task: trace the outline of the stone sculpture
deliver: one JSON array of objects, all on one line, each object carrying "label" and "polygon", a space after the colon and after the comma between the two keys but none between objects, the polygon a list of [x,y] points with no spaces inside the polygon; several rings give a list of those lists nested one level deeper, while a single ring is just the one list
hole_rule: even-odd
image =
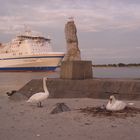
[{"label": "stone sculpture", "polygon": [[80,51],[78,47],[78,43],[77,32],[76,26],[75,26],[73,18],[70,18],[68,22],[66,23],[65,28],[65,34],[67,47],[67,51],[66,55],[64,59],[64,61],[70,61],[81,60]]}]

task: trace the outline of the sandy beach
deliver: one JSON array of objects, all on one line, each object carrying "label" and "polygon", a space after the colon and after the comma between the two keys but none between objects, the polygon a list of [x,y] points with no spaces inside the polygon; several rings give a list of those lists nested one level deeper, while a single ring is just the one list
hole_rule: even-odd
[{"label": "sandy beach", "polygon": [[[94,116],[83,113],[76,109],[88,107],[86,106],[93,107],[100,106],[107,103],[107,100],[93,99],[84,98],[66,99],[48,99],[43,102],[43,108],[39,108],[35,105],[27,104],[26,101],[11,101],[5,93],[7,89],[5,88],[1,88],[0,95],[0,139],[3,140],[47,140],[45,139],[52,140],[106,140],[110,139],[116,140],[120,139],[127,140],[139,140],[140,136],[139,129],[140,131],[140,114],[137,114],[133,117],[119,118],[111,116],[101,116],[103,117]],[[71,111],[54,114],[51,114],[51,111],[55,108],[56,103],[64,102],[71,110]],[[130,101],[135,103],[134,107],[140,108],[140,101]]]}]

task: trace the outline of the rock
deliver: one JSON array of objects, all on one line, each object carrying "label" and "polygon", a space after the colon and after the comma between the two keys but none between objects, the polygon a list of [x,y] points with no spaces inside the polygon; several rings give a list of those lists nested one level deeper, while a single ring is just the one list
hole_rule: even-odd
[{"label": "rock", "polygon": [[7,92],[5,93],[9,96],[11,96],[18,91],[14,90],[10,91],[12,92]]},{"label": "rock", "polygon": [[64,103],[57,103],[55,108],[51,111],[51,114],[54,114],[64,112],[72,110]]},{"label": "rock", "polygon": [[73,19],[69,21],[68,21],[66,25],[65,26],[65,35],[67,46],[67,52],[64,59],[66,61],[68,61],[81,60],[80,51],[78,47],[78,41],[77,34],[77,30],[75,25]]}]

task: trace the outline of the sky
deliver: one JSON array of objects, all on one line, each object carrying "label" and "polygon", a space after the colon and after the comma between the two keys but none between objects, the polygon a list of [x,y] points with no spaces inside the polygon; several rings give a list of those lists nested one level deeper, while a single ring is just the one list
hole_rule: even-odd
[{"label": "sky", "polygon": [[66,43],[64,29],[66,24],[69,17],[74,17],[74,21],[77,28],[77,34],[79,43],[79,47],[81,51],[81,55],[83,60],[92,60],[93,65],[94,64],[133,63],[140,63],[140,0],[4,0],[6,1],[0,0],[0,42],[4,43],[8,42],[19,33],[23,31],[25,26],[31,29],[41,33],[45,36],[49,36],[52,40],[52,45],[55,51],[66,51]]}]

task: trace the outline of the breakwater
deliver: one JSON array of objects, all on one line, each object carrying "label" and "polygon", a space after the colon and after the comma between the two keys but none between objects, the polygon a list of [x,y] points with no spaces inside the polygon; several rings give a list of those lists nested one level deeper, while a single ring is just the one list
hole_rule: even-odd
[{"label": "breakwater", "polygon": [[[117,98],[123,99],[134,100],[140,100],[140,79],[99,79],[101,78],[95,79],[97,78],[82,80],[69,80],[65,79],[65,80],[57,78],[55,79],[56,78],[50,79],[52,78],[48,79],[46,83],[50,93],[50,98],[91,98],[108,99],[110,95],[115,94]],[[43,91],[42,82],[42,80],[40,79],[33,79],[20,89],[18,91],[16,94],[14,94],[13,98],[26,99],[28,98],[35,93]]]}]

